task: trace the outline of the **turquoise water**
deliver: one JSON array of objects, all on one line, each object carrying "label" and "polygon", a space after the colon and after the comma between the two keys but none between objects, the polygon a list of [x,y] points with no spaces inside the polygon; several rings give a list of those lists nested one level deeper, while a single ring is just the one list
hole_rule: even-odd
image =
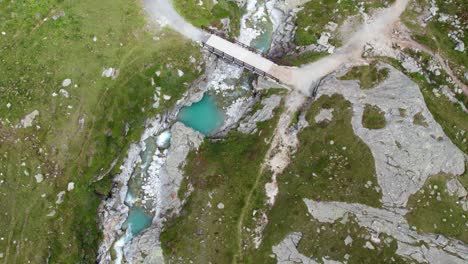
[{"label": "turquoise water", "polygon": [[263,26],[264,30],[262,34],[252,41],[251,45],[256,49],[262,52],[267,53],[270,47],[272,39],[272,27],[271,23]]},{"label": "turquoise water", "polygon": [[134,206],[130,208],[130,210],[129,215],[124,225],[124,226],[132,228],[131,229],[132,235],[135,236],[145,229],[146,228],[150,226],[152,222],[152,218],[141,208],[136,206]]},{"label": "turquoise water", "polygon": [[191,106],[182,108],[178,116],[178,120],[197,131],[205,135],[212,133],[222,125],[224,121],[224,115],[217,106],[214,97],[209,95],[205,95],[200,101],[192,104]]}]

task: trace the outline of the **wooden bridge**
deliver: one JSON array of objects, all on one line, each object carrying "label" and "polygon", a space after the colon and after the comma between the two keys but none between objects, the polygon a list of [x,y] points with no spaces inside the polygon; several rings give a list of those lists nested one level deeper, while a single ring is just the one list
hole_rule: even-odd
[{"label": "wooden bridge", "polygon": [[280,77],[275,75],[275,69],[279,66],[273,62],[264,54],[254,49],[243,43],[236,41],[232,42],[214,34],[210,34],[202,43],[202,46],[212,53],[227,61],[240,66],[256,74],[273,80],[279,83],[280,81]]}]

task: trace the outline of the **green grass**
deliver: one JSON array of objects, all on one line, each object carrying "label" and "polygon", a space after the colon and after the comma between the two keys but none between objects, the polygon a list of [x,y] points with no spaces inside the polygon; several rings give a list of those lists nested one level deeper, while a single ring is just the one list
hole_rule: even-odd
[{"label": "green grass", "polygon": [[430,84],[425,77],[418,73],[410,73],[406,72],[398,61],[387,58],[380,58],[383,60],[391,64],[406,74],[416,83],[417,83],[423,95],[426,105],[433,116],[436,122],[440,124],[446,134],[457,147],[465,153],[468,153],[468,146],[466,143],[468,140],[468,133],[462,131],[468,131],[468,117],[462,109],[460,105],[451,102],[444,96],[436,97],[432,91],[433,88],[439,87],[442,82],[440,79],[436,79]]},{"label": "green grass", "polygon": [[363,127],[370,129],[381,129],[385,127],[386,125],[385,114],[378,106],[366,104],[365,108],[364,109],[362,120]]},{"label": "green grass", "polygon": [[[189,197],[181,212],[180,216],[169,221],[161,236],[164,253],[169,260],[175,260],[179,263],[187,263],[191,260],[195,263],[230,263],[234,258],[238,250],[239,233],[237,228],[244,207],[248,205],[249,193],[259,187],[259,183],[264,175],[260,173],[260,167],[269,145],[265,140],[269,140],[277,121],[277,117],[269,121],[257,124],[259,132],[254,135],[245,135],[235,131],[231,132],[226,138],[219,141],[209,141],[207,138],[198,151],[190,153],[185,167],[186,177],[183,184],[190,184],[194,187],[194,191]],[[223,203],[225,209],[218,209],[218,203]],[[184,190],[188,187],[181,186]]]},{"label": "green grass", "polygon": [[[289,178],[288,184],[296,185],[298,193],[304,194],[306,198],[325,201],[341,201],[362,203],[377,207],[380,206],[380,194],[373,189],[368,189],[364,186],[368,180],[376,184],[374,161],[370,150],[354,133],[350,123],[352,114],[350,103],[337,94],[331,97],[325,96],[318,99],[307,112],[306,119],[309,123],[309,127],[303,129],[299,134],[300,147],[292,158],[292,162],[280,178],[285,179]],[[315,123],[314,117],[319,113],[321,108],[334,108],[332,122]]]},{"label": "green grass", "polygon": [[[7,263],[44,263],[48,257],[53,263],[89,263],[95,261],[100,237],[97,227],[97,207],[101,200],[93,193],[95,189],[105,194],[111,186],[110,175],[98,183],[93,183],[94,178],[107,169],[115,158],[122,157],[130,141],[139,139],[146,117],[168,110],[187,88],[187,84],[199,74],[189,60],[190,54],[200,60],[198,48],[168,29],[156,34],[162,39],[154,42],[152,33],[144,31],[144,16],[140,9],[138,1],[51,1],[0,1],[0,23],[7,36],[0,37],[0,76],[0,119],[0,179],[6,182],[0,186],[0,192],[3,198],[0,209],[4,213],[0,218],[0,232],[6,240],[0,241],[0,251]],[[172,96],[171,100],[163,102],[159,109],[152,109],[154,89],[150,83],[152,77],[163,93]],[[20,119],[36,108],[40,113],[34,127],[23,129],[14,128]],[[72,97],[67,99],[60,95],[52,97],[52,93],[58,92],[64,78],[71,78],[77,87],[70,86],[66,88]],[[57,192],[65,190],[69,181],[75,182],[75,190],[66,194],[63,204],[55,205]],[[114,67],[121,71],[115,80],[100,77],[104,67]],[[54,21],[50,16],[62,9],[66,15]],[[41,183],[36,183],[34,177],[35,173],[42,173],[45,180]],[[186,74],[180,79],[177,75],[177,68]],[[54,209],[57,215],[51,217],[45,216]],[[153,73],[161,69],[160,78]],[[84,123],[82,128],[78,122],[83,117]],[[8,102],[12,104],[10,109],[5,107]],[[114,169],[111,176],[119,170]],[[94,35],[98,41],[92,41]]]},{"label": "green grass", "polygon": [[375,61],[369,65],[353,67],[350,71],[340,78],[342,80],[359,80],[359,82],[361,89],[370,89],[374,87],[381,82],[385,80],[388,76],[388,69],[382,68],[384,69],[378,69]]},{"label": "green grass", "polygon": [[[275,259],[270,257],[272,247],[282,241],[289,232],[303,232],[303,238],[299,244],[299,251],[308,256],[313,255],[316,259],[328,255],[337,260],[343,259],[345,254],[349,253],[356,262],[368,260],[360,263],[374,263],[381,255],[363,248],[361,240],[351,247],[345,247],[343,240],[349,233],[354,239],[367,232],[351,223],[344,225],[338,224],[321,224],[311,218],[303,201],[304,198],[322,201],[337,201],[363,203],[375,207],[380,207],[381,194],[372,187],[366,189],[365,184],[370,181],[373,186],[377,186],[374,162],[371,152],[365,144],[355,135],[351,126],[352,111],[351,106],[342,96],[334,95],[330,97],[323,96],[313,103],[306,116],[310,126],[302,130],[298,136],[300,143],[298,150],[292,158],[292,162],[278,178],[279,193],[272,209],[268,213],[268,224],[264,233],[264,238],[259,250],[249,249],[245,263],[276,263]],[[334,108],[332,121],[316,124],[314,118],[322,108]],[[394,245],[385,248],[385,252],[394,252]],[[317,228],[323,226],[327,229],[318,233]]]},{"label": "green grass", "polygon": [[224,18],[230,18],[231,36],[236,36],[239,34],[240,26],[240,19],[243,13],[235,1],[229,0],[220,0],[215,4],[213,0],[202,0],[203,4],[202,6],[198,5],[199,0],[173,0],[174,7],[179,13],[191,23],[197,27],[206,26],[213,26],[221,29],[222,23],[219,21]]},{"label": "green grass", "polygon": [[320,59],[328,55],[328,54],[329,53],[325,52],[318,53],[311,51],[312,52],[308,52],[298,55],[288,55],[281,58],[279,62],[281,65],[294,66],[302,66],[300,65],[311,63]]},{"label": "green grass", "polygon": [[[357,14],[359,9],[356,1],[350,0],[342,0],[338,4],[336,0],[322,0],[320,1],[310,1],[305,4],[303,9],[297,13],[297,17],[295,23],[297,27],[296,34],[294,40],[295,44],[301,46],[313,44],[320,38],[320,35],[325,29],[326,24],[331,21],[340,25],[350,16]],[[384,7],[386,2],[390,3],[394,1],[374,0],[364,0],[364,6],[367,11],[373,8]],[[339,40],[333,39],[330,41],[337,46],[340,46]]]},{"label": "green grass", "polygon": [[[410,197],[407,207],[410,211],[406,216],[410,225],[417,227],[417,231],[421,233],[432,233],[441,234],[447,237],[454,237],[468,244],[468,234],[466,225],[467,221],[467,213],[462,209],[461,205],[457,204],[458,199],[456,195],[450,196],[446,191],[446,182],[450,179],[451,175],[444,175],[442,174],[431,177],[420,191]],[[438,194],[440,194],[440,199],[437,199]],[[437,189],[433,188],[437,185]],[[460,177],[466,177],[466,175]]]},{"label": "green grass", "polygon": [[407,110],[403,108],[398,108],[400,117],[406,117],[407,114]]}]

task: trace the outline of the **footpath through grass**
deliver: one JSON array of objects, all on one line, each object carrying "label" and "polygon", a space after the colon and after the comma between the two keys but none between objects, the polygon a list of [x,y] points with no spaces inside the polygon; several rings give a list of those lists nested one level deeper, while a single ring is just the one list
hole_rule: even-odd
[{"label": "footpath through grass", "polygon": [[[6,263],[44,263],[48,260],[52,263],[95,263],[100,236],[97,227],[97,207],[100,201],[93,191],[97,189],[105,195],[111,186],[111,176],[119,170],[115,169],[102,182],[92,183],[95,177],[108,169],[114,159],[123,157],[129,142],[139,138],[146,118],[160,112],[166,111],[183,93],[192,79],[198,76],[195,65],[190,62],[190,55],[200,61],[199,49],[173,32],[165,30],[156,34],[160,40],[153,40],[153,34],[144,30],[145,20],[138,1],[109,0],[95,1],[48,0],[42,1],[0,1],[0,31],[5,32],[0,38],[0,166],[0,194],[2,198],[0,222],[0,250]],[[155,86],[160,86],[162,93],[171,96],[171,100],[163,101],[158,109],[152,109]],[[34,110],[40,111],[31,128],[16,128],[22,118]],[[100,76],[104,69],[111,67],[120,71],[114,80]],[[56,204],[58,192],[66,191],[61,204]],[[68,87],[62,87],[62,80],[69,78],[73,81]],[[74,182],[74,190],[66,193],[68,182]],[[184,76],[178,77],[177,69],[184,71]],[[160,76],[155,75],[155,71],[160,71]]]},{"label": "footpath through grass", "polygon": [[[431,5],[428,0],[418,0],[411,2],[409,6],[402,15],[402,21],[412,30],[414,40],[424,45],[433,51],[441,54],[444,58],[448,60],[451,67],[459,77],[459,79],[467,84],[468,80],[464,79],[463,75],[468,66],[468,53],[454,50],[457,43],[448,36],[449,32],[459,30],[449,22],[442,22],[438,20],[439,15],[429,21],[425,27],[422,27],[420,22],[419,17],[423,15],[423,10],[429,9]],[[457,17],[461,24],[461,29],[464,29],[464,37],[460,40],[467,44],[468,42],[468,36],[466,28],[468,24],[468,16],[465,14],[468,9],[468,1],[464,0],[456,0],[450,1],[436,0],[437,7],[439,8],[438,13]]]}]

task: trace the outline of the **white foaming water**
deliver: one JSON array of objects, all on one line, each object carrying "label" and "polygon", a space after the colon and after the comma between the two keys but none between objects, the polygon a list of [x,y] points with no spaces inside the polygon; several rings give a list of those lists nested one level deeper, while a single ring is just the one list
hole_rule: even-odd
[{"label": "white foaming water", "polygon": [[132,207],[135,201],[136,201],[135,196],[134,198],[130,191],[128,191],[126,196],[125,198],[125,202],[128,206]]},{"label": "white foaming water", "polygon": [[157,146],[161,148],[168,148],[170,144],[171,137],[171,133],[170,130],[167,130],[163,132],[157,137]]},{"label": "white foaming water", "polygon": [[126,231],[125,235],[120,238],[120,239],[116,241],[114,245],[114,249],[116,253],[116,258],[114,263],[117,264],[121,264],[123,259],[123,249],[127,242],[131,240],[132,237],[131,226],[129,226]]}]

